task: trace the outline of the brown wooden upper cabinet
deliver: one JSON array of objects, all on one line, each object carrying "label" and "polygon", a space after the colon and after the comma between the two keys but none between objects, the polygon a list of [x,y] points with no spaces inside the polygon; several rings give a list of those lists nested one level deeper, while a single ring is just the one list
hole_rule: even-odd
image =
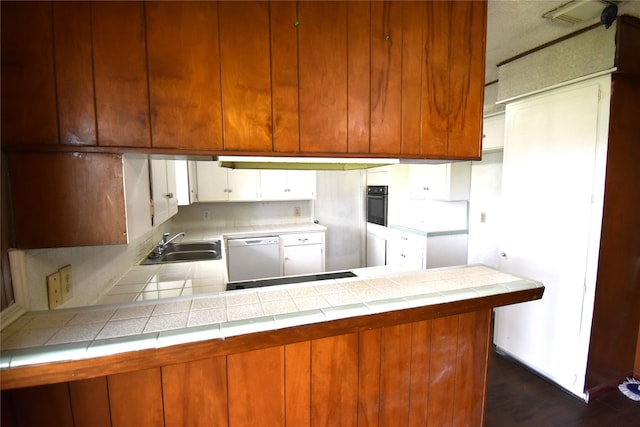
[{"label": "brown wooden upper cabinet", "polygon": [[135,2],[2,2],[2,145],[9,148],[27,144],[42,146],[55,144],[130,149],[145,148],[152,152],[209,154],[389,157],[455,159],[474,159],[480,157],[487,1],[387,1],[353,2],[343,1]]}]

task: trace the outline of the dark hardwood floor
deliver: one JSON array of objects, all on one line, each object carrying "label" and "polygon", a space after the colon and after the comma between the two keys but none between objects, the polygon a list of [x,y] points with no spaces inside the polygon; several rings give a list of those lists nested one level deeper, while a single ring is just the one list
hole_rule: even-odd
[{"label": "dark hardwood floor", "polygon": [[534,374],[516,362],[493,351],[489,361],[485,427],[531,426],[540,427],[560,426],[565,427],[577,426],[595,427],[640,426],[640,402],[636,402],[626,397],[616,388],[599,396],[588,404],[576,398],[549,382]]}]

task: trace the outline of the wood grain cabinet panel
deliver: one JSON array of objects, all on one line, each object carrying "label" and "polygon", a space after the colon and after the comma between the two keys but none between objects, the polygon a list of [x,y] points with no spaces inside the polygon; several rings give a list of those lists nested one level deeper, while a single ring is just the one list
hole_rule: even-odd
[{"label": "wood grain cabinet panel", "polygon": [[109,393],[109,399],[112,423],[112,427],[129,426],[133,427],[138,426],[164,426],[161,378],[160,368],[153,368],[133,372],[111,375],[107,377]]},{"label": "wood grain cabinet panel", "polygon": [[228,424],[227,378],[226,373],[227,366],[225,357],[217,357],[180,364],[162,367],[162,392],[165,422],[166,426],[220,426]]},{"label": "wood grain cabinet panel", "polygon": [[348,152],[353,153],[368,153],[370,148],[371,117],[370,113],[371,107],[371,73],[371,6],[371,2],[348,1],[347,6],[347,15],[348,25],[347,29],[348,47],[347,71],[348,85],[347,103],[348,113],[348,128],[347,132]]},{"label": "wood grain cabinet panel", "polygon": [[96,101],[99,145],[104,146],[135,147],[147,147],[151,146],[150,135],[148,86],[145,34],[145,18],[144,3],[135,1],[129,2],[92,2],[92,28]]},{"label": "wood grain cabinet panel", "polygon": [[273,108],[273,152],[299,152],[299,142],[298,63],[297,20],[297,3],[292,1],[274,1],[270,3],[271,71],[271,88]]},{"label": "wood grain cabinet panel", "polygon": [[364,331],[359,334],[359,349],[358,374],[359,378],[358,385],[358,427],[378,426],[380,407],[380,362],[381,340],[381,329],[374,329],[376,330]]},{"label": "wood grain cabinet panel", "polygon": [[272,140],[273,125],[272,120],[269,20],[269,2],[219,2],[220,24],[220,53],[223,109],[224,113],[224,151],[256,151],[269,152],[273,151]]},{"label": "wood grain cabinet panel", "polygon": [[57,91],[57,101],[60,136],[60,143],[70,145],[97,145],[95,98],[93,75],[93,56],[91,38],[91,2],[52,2],[55,52],[55,72]]},{"label": "wood grain cabinet panel", "polygon": [[1,129],[2,145],[17,144],[58,144],[58,137],[53,45],[52,40],[52,5],[48,2],[1,2],[1,89]]},{"label": "wood grain cabinet panel", "polygon": [[347,20],[346,3],[342,1],[330,2],[309,1],[298,3],[299,70],[300,134],[300,150],[301,154],[326,153],[347,153],[347,142]]},{"label": "wood grain cabinet panel", "polygon": [[426,11],[424,28],[422,80],[422,113],[421,117],[422,125],[422,143],[420,154],[426,156],[446,156],[448,143],[450,83],[449,68],[449,61],[450,53],[448,40],[451,32],[451,19],[450,2],[426,2]]},{"label": "wood grain cabinet panel", "polygon": [[9,171],[16,247],[23,249],[114,244],[127,244],[122,155],[95,153],[49,153],[13,152],[8,154],[8,167]]},{"label": "wood grain cabinet panel", "polygon": [[146,29],[149,72],[149,84],[151,111],[151,127],[154,148],[222,149],[222,122],[217,4],[213,2],[146,2]]},{"label": "wood grain cabinet panel", "polygon": [[482,108],[477,107],[483,105],[484,97],[484,89],[486,14],[487,2],[469,1],[455,1],[450,4],[452,16],[450,36],[450,101],[449,124],[449,139],[447,149],[447,155],[452,158],[479,158],[481,154]]},{"label": "wood grain cabinet panel", "polygon": [[402,23],[402,3],[389,1],[373,1],[371,5],[371,68],[370,72],[371,80],[371,139],[370,152],[375,153],[400,153],[400,148],[402,105],[401,89],[402,85],[402,36],[403,32]]},{"label": "wood grain cabinet panel", "polygon": [[107,427],[111,427],[111,417],[109,405],[109,394],[106,377],[98,377],[93,379],[69,382],[69,396],[73,404],[72,408],[74,424],[78,426]]},{"label": "wood grain cabinet panel", "polygon": [[298,343],[285,345],[285,424],[302,427],[311,426],[311,414],[309,409],[311,406],[311,390],[310,385],[311,359],[310,355],[311,349],[311,343],[308,341]]},{"label": "wood grain cabinet panel", "polygon": [[228,366],[229,426],[249,426],[254,425],[277,426],[284,425],[284,347],[281,346],[230,355],[228,357]]}]

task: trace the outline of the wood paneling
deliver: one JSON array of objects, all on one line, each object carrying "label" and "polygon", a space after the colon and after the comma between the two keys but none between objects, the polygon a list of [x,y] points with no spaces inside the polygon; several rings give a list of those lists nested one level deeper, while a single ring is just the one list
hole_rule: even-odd
[{"label": "wood paneling", "polygon": [[298,30],[299,51],[300,123],[300,148],[302,153],[347,153],[347,26],[346,3],[342,1],[334,2],[298,2],[299,25]]},{"label": "wood paneling", "polygon": [[[2,411],[4,411],[7,404],[14,414],[13,420],[16,426],[25,427],[38,427],[45,426],[68,427],[73,427],[74,425],[71,408],[71,403],[68,383],[58,383],[45,385],[22,389],[13,390],[9,392],[8,396],[4,396],[5,392],[3,392]],[[5,418],[3,415],[3,427]]]},{"label": "wood paneling", "polygon": [[486,14],[487,3],[483,1],[455,1],[450,4],[452,20],[449,39],[450,43],[450,79],[449,140],[447,148],[447,155],[452,158],[479,158],[481,153],[482,109],[478,109],[476,105],[483,105],[484,95],[484,89]]},{"label": "wood paneling", "polygon": [[416,155],[420,154],[422,132],[421,115],[422,74],[423,54],[423,30],[426,11],[425,2],[403,1],[402,68],[402,115],[401,144],[400,151],[404,154]]},{"label": "wood paneling", "polygon": [[401,140],[402,97],[401,93],[402,83],[402,8],[403,4],[399,2],[385,1],[376,1],[371,3],[371,103],[371,137],[370,152],[375,153],[399,153]]},{"label": "wood paneling", "polygon": [[144,426],[164,426],[161,378],[160,369],[155,368],[119,374],[111,375],[107,378],[108,384],[112,427],[129,426],[133,427]]},{"label": "wood paneling", "polygon": [[380,407],[380,363],[381,341],[381,329],[376,330],[364,331],[359,334],[359,354],[358,409],[358,427],[378,426]]},{"label": "wood paneling", "polygon": [[295,1],[276,1],[270,2],[271,72],[271,86],[273,109],[273,152],[299,152],[298,61],[297,23],[297,6]]},{"label": "wood paneling", "polygon": [[222,426],[228,423],[228,415],[226,357],[215,357],[187,363],[166,366],[162,368],[162,383],[165,426]]},{"label": "wood paneling", "polygon": [[91,2],[92,15],[94,70],[99,146],[150,147],[149,105],[146,55],[144,3],[135,1],[129,2]]},{"label": "wood paneling", "polygon": [[[127,243],[122,159],[120,155],[96,153],[44,153],[14,152],[8,156],[16,248],[37,248]],[[104,191],[106,185],[110,191]]]},{"label": "wood paneling", "polygon": [[348,53],[347,64],[348,92],[347,104],[348,112],[348,128],[347,132],[348,152],[353,153],[368,153],[370,148],[370,130],[371,118],[370,114],[371,102],[371,91],[370,87],[371,77],[370,73],[371,65],[371,17],[370,2],[358,2],[348,1],[347,6]]},{"label": "wood paneling", "polygon": [[409,404],[410,398],[412,353],[407,349],[411,349],[412,329],[412,324],[406,324],[391,327],[387,327],[382,330],[382,338],[380,372],[380,403],[379,424],[383,426],[400,425],[408,425],[409,419]]},{"label": "wood paneling", "polygon": [[640,134],[639,108],[640,88],[640,74],[612,74],[612,88],[604,204],[592,325],[586,377],[586,388],[591,392],[618,384],[633,372],[640,319],[640,267],[637,262],[640,251],[640,227],[636,224],[640,214],[640,146],[637,139]]},{"label": "wood paneling", "polygon": [[358,334],[348,334],[316,340],[311,343],[311,397],[311,407],[312,425],[329,426],[338,425],[346,427],[357,425],[358,405]]},{"label": "wood paneling", "polygon": [[13,390],[3,392],[3,420],[17,420],[24,425],[42,425],[41,414],[32,413],[31,407],[43,400],[60,425],[71,425],[71,414],[77,425],[108,425],[110,417],[113,425],[195,425],[236,426],[253,425],[390,426],[403,425],[482,426],[489,342],[491,308],[442,318],[365,329],[356,332],[278,345],[269,340],[262,342],[266,347],[247,351],[236,348],[223,356],[211,356],[195,351],[186,353],[194,360],[80,381]]},{"label": "wood paneling", "polygon": [[414,427],[427,425],[428,406],[429,399],[430,369],[431,341],[431,321],[414,322],[412,330],[411,363],[411,391],[409,403],[409,426]]},{"label": "wood paneling", "polygon": [[451,29],[451,19],[450,2],[426,2],[426,17],[424,29],[423,49],[422,90],[422,141],[421,154],[440,156],[446,155],[448,142],[450,81],[449,76],[449,42],[442,42],[450,37]]},{"label": "wood paneling", "polygon": [[151,124],[154,148],[187,148],[222,149],[222,122],[217,4],[213,2],[147,2],[146,7],[146,32],[148,48],[149,83],[151,110]]},{"label": "wood paneling", "polygon": [[224,144],[225,150],[238,151],[272,151],[272,119],[269,20],[269,2],[219,2],[220,26],[220,54],[223,108],[224,114],[223,120]]},{"label": "wood paneling", "polygon": [[79,426],[106,427],[111,427],[111,417],[109,405],[109,392],[106,377],[93,378],[93,379],[77,381],[69,383],[69,394],[70,398],[73,403],[72,408],[74,425]]},{"label": "wood paneling", "polygon": [[277,426],[284,425],[284,365],[284,346],[270,348],[235,354],[228,356],[228,362],[229,426],[247,426],[254,425]]},{"label": "wood paneling", "polygon": [[484,393],[476,395],[475,390],[479,389],[486,390],[486,384],[489,349],[489,336],[483,332],[490,329],[491,310],[459,315],[459,330],[455,362],[456,367],[454,388],[455,394],[452,426],[472,425],[476,422],[483,420],[485,401]]},{"label": "wood paneling", "polygon": [[310,411],[311,403],[311,388],[310,383],[311,361],[311,342],[302,342],[285,346],[285,409],[286,425],[291,425],[303,427],[311,425],[311,415]]},{"label": "wood paneling", "polygon": [[2,64],[1,79],[2,90],[1,95],[1,136],[3,146],[10,144],[56,144],[58,140],[57,115],[55,92],[53,43],[51,39],[52,31],[52,7],[50,2],[1,2],[1,60]]},{"label": "wood paneling", "polygon": [[55,52],[55,71],[57,90],[58,117],[60,133],[60,143],[71,145],[97,145],[95,99],[91,35],[91,4],[87,2],[52,2],[53,8],[53,17]]}]

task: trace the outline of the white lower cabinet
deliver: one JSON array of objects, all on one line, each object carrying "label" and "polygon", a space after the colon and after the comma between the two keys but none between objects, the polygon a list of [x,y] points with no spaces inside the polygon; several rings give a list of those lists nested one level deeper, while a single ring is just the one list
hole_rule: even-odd
[{"label": "white lower cabinet", "polygon": [[320,273],[325,271],[324,240],[324,232],[313,232],[311,233],[301,233],[281,235],[280,240],[282,267],[282,275],[285,276]]},{"label": "white lower cabinet", "polygon": [[387,244],[387,265],[396,266],[402,266],[412,270],[421,270],[426,268],[426,235],[416,234],[395,229],[389,229]]}]

